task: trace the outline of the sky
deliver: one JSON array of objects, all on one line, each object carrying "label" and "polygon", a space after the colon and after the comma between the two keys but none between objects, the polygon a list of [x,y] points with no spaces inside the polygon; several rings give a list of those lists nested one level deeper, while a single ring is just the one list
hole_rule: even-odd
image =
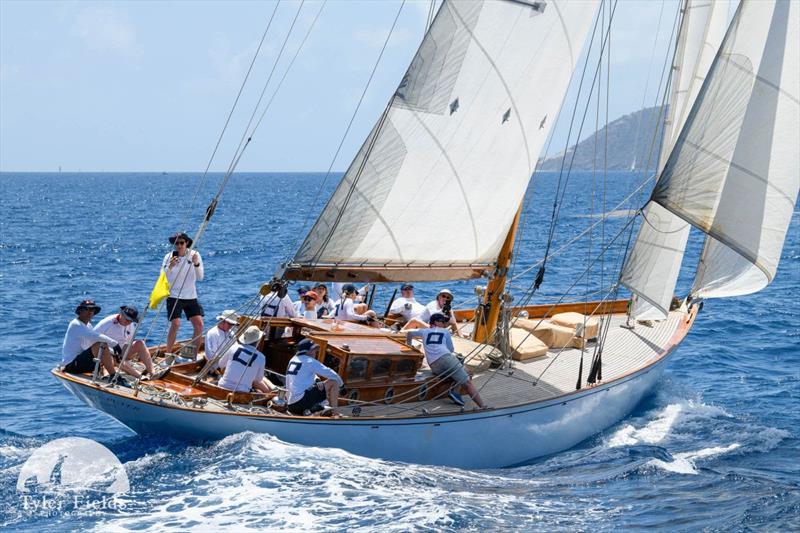
[{"label": "sky", "polygon": [[[401,3],[397,0],[306,0],[223,2],[209,1],[35,1],[0,0],[0,171],[195,172],[206,167],[273,10],[276,14],[210,170],[223,171],[228,168],[298,8],[300,13],[261,105],[268,100],[317,13],[321,13],[236,169],[249,172],[320,171],[345,169],[397,86],[424,34],[431,0],[407,0],[340,153],[334,157]],[[653,103],[678,0],[619,0],[612,31],[608,121]],[[567,122],[563,114],[554,132],[550,155],[565,149]],[[574,102],[575,82],[566,104]],[[594,124],[585,128],[582,137],[594,130]]]}]

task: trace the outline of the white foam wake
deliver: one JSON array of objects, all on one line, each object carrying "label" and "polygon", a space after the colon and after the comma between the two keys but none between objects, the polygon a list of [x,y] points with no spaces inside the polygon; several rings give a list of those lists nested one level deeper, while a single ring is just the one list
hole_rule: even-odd
[{"label": "white foam wake", "polygon": [[740,443],[734,443],[724,447],[715,447],[705,448],[697,451],[678,453],[674,454],[674,460],[669,462],[658,459],[651,460],[646,464],[671,472],[683,474],[692,474],[696,475],[698,473],[695,464],[696,460],[721,455],[740,448]]}]

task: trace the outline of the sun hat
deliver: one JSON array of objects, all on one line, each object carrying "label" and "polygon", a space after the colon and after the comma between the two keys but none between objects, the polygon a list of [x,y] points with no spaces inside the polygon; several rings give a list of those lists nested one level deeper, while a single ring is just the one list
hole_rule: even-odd
[{"label": "sun hat", "polygon": [[94,310],[95,315],[101,311],[101,306],[96,305],[94,301],[90,299],[86,299],[81,302],[78,305],[75,310],[75,313],[79,313],[81,309],[87,309]]},{"label": "sun hat", "polygon": [[304,297],[310,297],[314,299],[314,300],[318,300],[319,299],[319,295],[314,291],[313,290],[309,290],[302,295]]},{"label": "sun hat", "polygon": [[437,298],[442,295],[446,295],[450,296],[451,299],[453,299],[453,294],[450,290],[446,289],[441,289],[437,294]]},{"label": "sun hat", "polygon": [[193,243],[193,239],[192,239],[184,232],[178,232],[169,238],[169,242],[174,245],[176,241],[180,238],[186,240],[187,244],[187,247],[191,247]]},{"label": "sun hat", "polygon": [[237,325],[239,316],[235,310],[229,309],[225,310],[219,315],[215,318],[219,321],[224,321],[228,323],[233,325]]},{"label": "sun hat", "polygon": [[401,291],[406,290],[413,290],[414,288],[414,286],[412,284],[406,283],[407,284],[403,284],[400,288]]},{"label": "sun hat", "polygon": [[239,341],[244,344],[249,345],[255,344],[260,341],[264,334],[259,328],[259,327],[251,324],[239,337]]},{"label": "sun hat", "polygon": [[449,322],[449,317],[441,313],[433,313],[430,318],[429,323],[432,324],[435,322],[441,322],[445,323]]},{"label": "sun hat", "polygon": [[120,309],[121,315],[128,320],[135,323],[139,322],[139,314],[137,308],[133,306],[121,306]]}]

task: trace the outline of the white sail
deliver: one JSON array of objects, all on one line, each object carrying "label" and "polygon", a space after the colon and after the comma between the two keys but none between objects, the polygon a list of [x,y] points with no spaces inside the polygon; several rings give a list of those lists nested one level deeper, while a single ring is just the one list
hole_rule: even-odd
[{"label": "white sail", "polygon": [[[653,193],[654,200],[708,234],[695,291],[708,297],[748,294],[766,286],[774,277],[800,185],[800,160],[798,153],[800,126],[800,71],[798,67],[800,34],[800,4],[786,0],[753,2],[746,0],[741,3],[701,92]],[[721,249],[721,245],[741,256],[744,261]]]},{"label": "white sail", "polygon": [[329,202],[284,273],[291,278],[324,277],[328,279],[409,280],[448,278],[476,276],[495,262],[524,194],[544,143],[559,109],[597,8],[597,1],[518,0],[481,2],[445,0],[386,111],[371,132]]},{"label": "white sail", "polygon": [[[641,227],[632,251],[621,274],[621,283],[630,289],[637,297],[630,313],[636,319],[661,319],[666,318],[679,274],[691,226],[679,217],[653,202],[649,202],[643,211]],[[727,30],[730,1],[722,0],[713,3],[706,0],[686,0],[684,8],[684,14],[675,57],[668,114],[664,126],[661,162],[665,161],[672,150]]]},{"label": "white sail", "polygon": [[661,319],[666,318],[673,295],[689,233],[689,227],[685,222],[668,211],[658,204],[650,202],[643,213],[643,218],[636,242],[628,258],[621,274],[620,283],[630,289],[638,298],[630,313],[635,319]]}]

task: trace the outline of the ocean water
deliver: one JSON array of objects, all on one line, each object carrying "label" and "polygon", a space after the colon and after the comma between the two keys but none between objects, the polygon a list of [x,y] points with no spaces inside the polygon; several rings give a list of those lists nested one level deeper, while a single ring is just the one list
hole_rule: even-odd
[{"label": "ocean water", "polygon": [[[292,530],[520,530],[563,531],[635,529],[734,531],[800,531],[800,312],[800,234],[796,211],[776,280],[760,294],[734,299],[709,301],[656,389],[623,421],[569,450],[513,468],[472,471],[365,459],[339,450],[297,446],[263,435],[244,433],[206,444],[140,436],[74,398],[48,373],[59,361],[62,336],[78,300],[91,296],[110,314],[122,303],[143,307],[169,245],[165,239],[180,228],[193,234],[221,176],[211,175],[201,184],[197,174],[24,174],[0,173],[0,287],[3,302],[0,330],[0,527],[7,530]],[[236,174],[229,183],[208,232],[197,245],[206,263],[207,279],[198,286],[208,317],[246,301],[295,248],[326,200],[336,180],[317,174]],[[616,205],[643,177],[634,173],[613,173],[604,181],[588,172],[571,176],[552,249],[556,251],[605,212],[615,211],[609,222],[549,261],[544,285],[533,301],[550,302],[571,285],[569,299],[604,294],[615,278],[628,233],[622,233],[586,279],[580,278],[589,258],[624,227],[627,211],[644,203],[641,194],[622,206]],[[124,464],[132,490],[121,498],[126,508],[88,510],[70,503],[55,512],[28,509],[15,484],[23,463],[40,446],[58,437],[89,437],[110,448]],[[532,200],[526,206],[512,288],[519,297],[532,280],[544,249],[557,178],[551,173],[534,179]],[[460,306],[474,305],[473,282],[450,283]],[[686,290],[701,244],[694,235],[679,289]],[[155,343],[164,337],[164,315],[155,317],[149,337]],[[436,286],[421,283],[417,292],[423,302],[435,294]],[[385,306],[393,287],[382,288],[375,307]]]}]

